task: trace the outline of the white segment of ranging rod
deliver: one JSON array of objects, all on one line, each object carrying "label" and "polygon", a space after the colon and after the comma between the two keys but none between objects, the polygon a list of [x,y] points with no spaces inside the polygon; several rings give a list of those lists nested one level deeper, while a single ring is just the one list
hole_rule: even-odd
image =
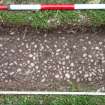
[{"label": "white segment of ranging rod", "polygon": [[15,5],[10,5],[10,10],[40,10],[41,9],[41,5],[39,4],[25,4],[27,5],[23,4],[25,5],[21,4],[13,4]]},{"label": "white segment of ranging rod", "polygon": [[105,93],[103,92],[49,92],[45,91],[41,92],[40,90],[40,92],[36,91],[37,92],[33,91],[0,91],[0,96],[1,94],[4,95],[86,95],[97,96],[95,95],[100,96],[105,95]]},{"label": "white segment of ranging rod", "polygon": [[75,9],[105,9],[105,4],[74,4]]}]

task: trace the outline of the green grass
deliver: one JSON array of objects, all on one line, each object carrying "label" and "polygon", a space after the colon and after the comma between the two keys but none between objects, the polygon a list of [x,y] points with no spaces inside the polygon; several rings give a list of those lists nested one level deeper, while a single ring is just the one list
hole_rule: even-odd
[{"label": "green grass", "polygon": [[[9,11],[11,12],[0,12],[0,21],[2,22],[6,22],[14,24],[26,25],[30,25],[37,28],[42,28],[55,27],[59,25],[66,24],[66,23],[69,24],[86,25],[91,25],[95,26],[97,25],[101,25],[105,24],[105,11],[103,10],[94,10],[82,11],[78,10],[76,11],[41,11],[43,12],[39,11],[38,11],[34,13],[31,11],[25,12],[21,12],[17,11],[13,12]],[[19,3],[30,3],[34,1],[36,3],[86,3],[91,0],[77,0],[79,1],[75,0],[6,0],[4,3],[6,4],[14,2]],[[105,0],[101,0],[101,4],[103,2],[104,4]]]},{"label": "green grass", "polygon": [[97,91],[97,87],[95,86],[84,83],[79,83],[77,84],[76,82],[72,82],[72,85],[71,83],[68,91],[73,92],[96,92]]},{"label": "green grass", "polygon": [[0,105],[105,105],[105,96],[53,96],[51,95],[47,96],[49,95],[43,96],[39,96],[40,95],[36,96],[1,96],[0,99]]}]

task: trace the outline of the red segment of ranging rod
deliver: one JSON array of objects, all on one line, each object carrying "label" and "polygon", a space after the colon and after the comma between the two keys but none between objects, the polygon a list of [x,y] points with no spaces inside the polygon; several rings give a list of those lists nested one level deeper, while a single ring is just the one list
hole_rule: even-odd
[{"label": "red segment of ranging rod", "polygon": [[75,10],[75,8],[74,4],[42,4],[41,6],[41,10]]},{"label": "red segment of ranging rod", "polygon": [[0,5],[0,10],[8,10],[8,6],[4,5]]}]

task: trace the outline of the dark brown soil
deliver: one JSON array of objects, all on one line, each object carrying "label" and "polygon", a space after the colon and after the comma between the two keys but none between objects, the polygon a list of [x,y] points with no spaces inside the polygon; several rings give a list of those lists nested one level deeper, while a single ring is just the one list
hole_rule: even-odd
[{"label": "dark brown soil", "polygon": [[65,26],[61,26],[57,28],[47,29],[36,29],[29,26],[18,26],[7,24],[1,24],[0,27],[0,90],[17,90],[21,91],[25,90],[44,91],[72,91],[72,88],[76,87],[77,91],[87,91],[87,89],[90,91],[104,91],[105,71],[105,26],[96,27],[78,26],[70,26],[72,25]]}]

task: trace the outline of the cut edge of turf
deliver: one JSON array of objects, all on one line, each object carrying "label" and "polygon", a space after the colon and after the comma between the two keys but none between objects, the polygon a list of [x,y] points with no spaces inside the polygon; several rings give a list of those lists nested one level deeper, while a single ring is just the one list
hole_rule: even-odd
[{"label": "cut edge of turf", "polygon": [[15,29],[21,30],[20,29],[23,31],[27,28],[28,30],[28,32],[34,31],[34,33],[42,35],[43,34],[47,34],[45,33],[51,34],[49,33],[54,34],[75,34],[79,33],[77,34],[86,33],[101,33],[103,35],[105,32],[105,25],[100,25],[92,27],[94,26],[90,25],[87,25],[89,26],[85,25],[69,24],[64,25],[66,24],[59,25],[55,27],[45,28],[31,27],[33,26],[29,25],[25,24],[27,25],[23,24],[24,25],[10,23],[8,22],[2,23],[1,21],[0,26],[2,29],[1,31],[6,32],[2,30]]}]

